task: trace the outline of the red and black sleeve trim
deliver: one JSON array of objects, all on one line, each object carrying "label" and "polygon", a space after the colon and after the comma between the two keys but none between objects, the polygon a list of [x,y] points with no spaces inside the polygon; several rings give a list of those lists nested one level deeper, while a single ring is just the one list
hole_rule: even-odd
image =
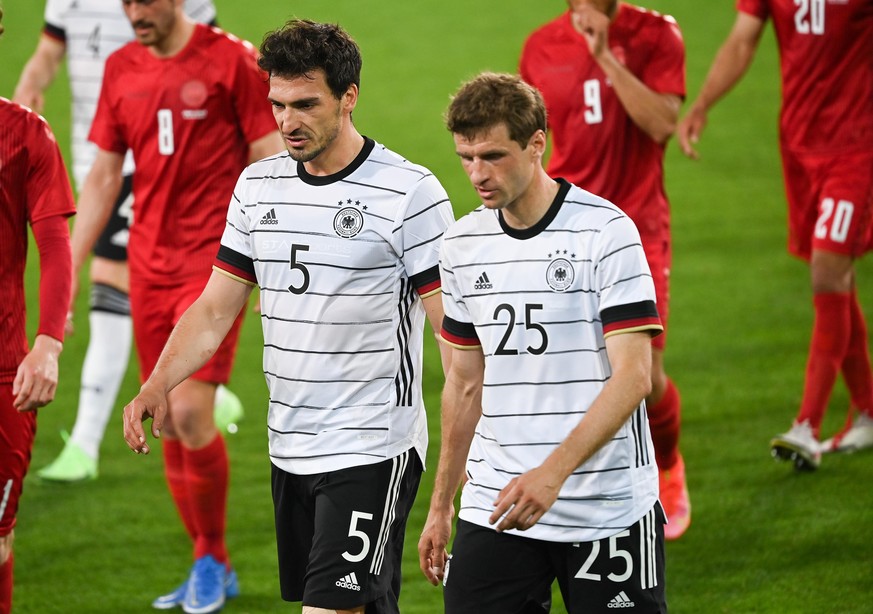
[{"label": "red and black sleeve trim", "polygon": [[216,267],[234,276],[253,284],[257,284],[253,261],[249,258],[223,245],[219,249],[215,264]]},{"label": "red and black sleeve trim", "polygon": [[448,316],[444,316],[440,335],[444,341],[455,347],[463,349],[471,349],[481,346],[481,343],[476,332],[474,325],[471,323],[465,323],[454,320]]},{"label": "red and black sleeve trim", "polygon": [[643,301],[636,303],[616,306],[604,309],[601,313],[601,318],[605,337],[617,332],[644,331],[648,330],[652,336],[656,336],[664,330],[654,301]]},{"label": "red and black sleeve trim", "polygon": [[66,44],[66,34],[65,30],[49,23],[45,23],[43,30],[43,33],[47,36],[60,42]]},{"label": "red and black sleeve trim", "polygon": [[441,288],[441,283],[438,264],[431,268],[416,274],[410,277],[410,281],[416,289],[420,296],[425,297],[429,296]]}]

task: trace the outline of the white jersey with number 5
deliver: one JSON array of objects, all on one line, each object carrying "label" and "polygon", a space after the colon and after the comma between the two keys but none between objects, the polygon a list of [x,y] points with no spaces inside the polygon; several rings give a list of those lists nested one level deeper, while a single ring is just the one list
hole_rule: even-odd
[{"label": "white jersey with number 5", "polygon": [[239,178],[228,213],[228,222],[215,268],[260,287],[264,350],[263,366],[270,394],[268,425],[271,460],[277,467],[294,474],[313,474],[380,462],[415,447],[423,462],[428,437],[421,389],[424,312],[421,297],[439,292],[438,245],[454,214],[444,188],[426,168],[411,163],[368,138],[360,154],[346,169],[328,177],[310,175],[286,153],[251,165]]}]

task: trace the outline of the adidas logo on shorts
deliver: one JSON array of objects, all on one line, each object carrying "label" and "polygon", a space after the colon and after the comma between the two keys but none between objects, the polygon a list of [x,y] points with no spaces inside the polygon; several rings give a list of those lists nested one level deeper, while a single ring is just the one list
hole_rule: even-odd
[{"label": "adidas logo on shorts", "polygon": [[274,209],[272,209],[264,215],[261,219],[259,223],[261,225],[274,225],[278,224],[277,216]]},{"label": "adidas logo on shorts", "polygon": [[358,583],[355,572],[350,573],[336,581],[335,584],[338,587],[345,588],[351,590],[358,591],[362,590]]},{"label": "adidas logo on shorts", "polygon": [[606,606],[611,609],[616,609],[631,608],[635,607],[635,603],[631,601],[624,591],[622,591],[612,599]]}]

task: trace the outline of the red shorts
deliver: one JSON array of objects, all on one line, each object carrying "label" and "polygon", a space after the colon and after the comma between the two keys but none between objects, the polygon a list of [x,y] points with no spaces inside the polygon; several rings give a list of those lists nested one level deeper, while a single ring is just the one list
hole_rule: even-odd
[{"label": "red shorts", "polygon": [[[174,326],[185,311],[201,294],[205,284],[200,280],[176,286],[160,286],[137,282],[130,284],[130,300],[135,342],[140,366],[140,379],[144,382],[153,370]],[[239,333],[245,310],[243,308],[227,335],[211,359],[199,370],[192,375],[193,379],[213,383],[227,383],[232,370]]]},{"label": "red shorts", "polygon": [[809,261],[813,249],[857,257],[873,249],[873,156],[873,152],[823,155],[801,154],[782,148],[782,159],[789,211],[789,233],[788,250],[794,255]]},{"label": "red shorts", "polygon": [[13,407],[12,384],[0,384],[0,538],[9,535],[16,523],[16,515],[25,477],[31,460],[31,453],[36,431],[36,411],[20,412]]},{"label": "red shorts", "polygon": [[669,283],[671,264],[671,244],[669,238],[650,235],[642,238],[643,247],[651,272],[655,288],[657,307],[664,329],[663,333],[652,338],[652,346],[663,351],[666,345],[667,324],[669,311]]}]

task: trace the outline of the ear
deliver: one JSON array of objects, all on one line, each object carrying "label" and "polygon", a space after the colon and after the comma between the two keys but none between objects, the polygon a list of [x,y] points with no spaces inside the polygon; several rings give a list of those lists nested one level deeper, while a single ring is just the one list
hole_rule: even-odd
[{"label": "ear", "polygon": [[532,155],[536,157],[542,157],[546,151],[547,141],[546,133],[542,130],[537,130],[531,137],[529,141],[528,146],[531,150]]},{"label": "ear", "polygon": [[356,84],[350,84],[340,101],[342,107],[344,111],[348,111],[350,113],[355,107],[357,103],[359,89]]}]

